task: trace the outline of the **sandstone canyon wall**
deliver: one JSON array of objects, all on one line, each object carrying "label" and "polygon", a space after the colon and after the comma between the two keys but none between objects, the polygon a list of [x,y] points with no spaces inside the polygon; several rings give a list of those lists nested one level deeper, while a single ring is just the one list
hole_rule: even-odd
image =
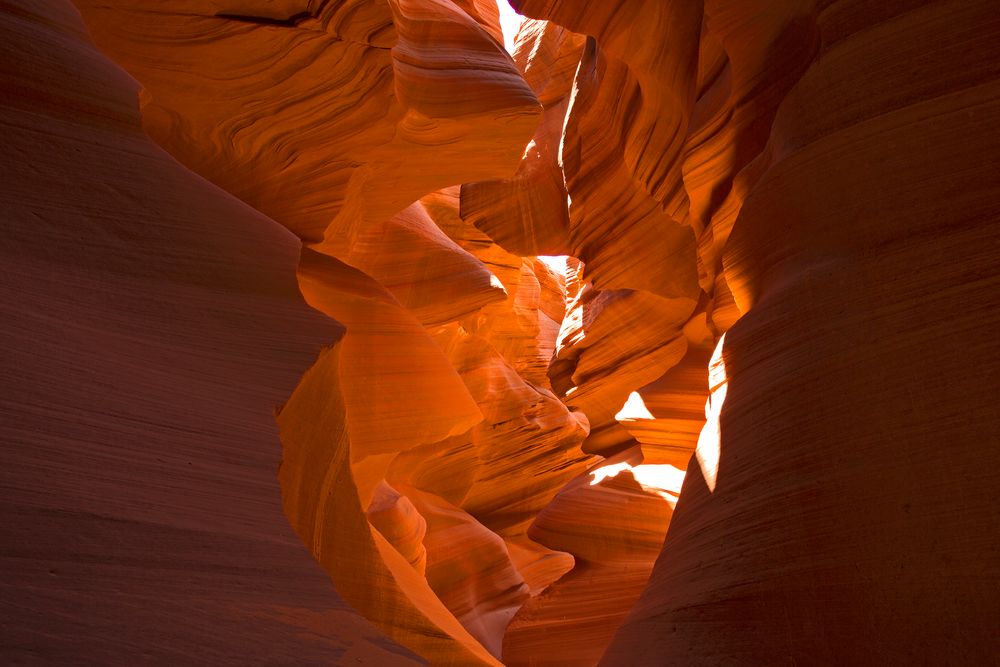
[{"label": "sandstone canyon wall", "polygon": [[510,0],[526,19],[508,56],[494,0],[2,0],[3,290],[4,608],[1,655],[11,664],[854,665],[996,665],[1000,649],[1000,346],[1000,15],[987,0],[628,0]]},{"label": "sandstone canyon wall", "polygon": [[4,664],[245,664],[255,662],[349,663],[359,658],[379,664],[424,664],[420,658],[394,643],[341,600],[293,533],[282,513],[276,470],[280,458],[273,406],[286,398],[321,348],[341,336],[343,328],[307,307],[294,282],[299,243],[276,223],[181,166],[142,132],[136,104],[137,83],[93,47],[77,11],[69,2],[3,2],[2,118],[3,134],[3,404],[0,424],[3,446],[3,621],[0,648]]}]

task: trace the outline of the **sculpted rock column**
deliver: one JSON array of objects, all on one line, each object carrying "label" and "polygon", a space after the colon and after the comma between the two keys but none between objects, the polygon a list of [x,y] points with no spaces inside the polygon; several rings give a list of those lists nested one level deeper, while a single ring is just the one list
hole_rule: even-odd
[{"label": "sculpted rock column", "polygon": [[767,168],[746,195],[723,255],[725,277],[744,316],[728,331],[721,353],[728,389],[719,420],[717,472],[692,467],[650,584],[601,662],[606,665],[719,664],[987,664],[998,654],[1000,516],[995,498],[1000,488],[996,406],[1000,361],[995,332],[1000,316],[997,236],[1000,232],[1000,137],[994,128],[1000,115],[1000,28],[990,2],[899,3],[891,8],[839,1],[816,11],[824,50],[781,103],[762,156]]}]

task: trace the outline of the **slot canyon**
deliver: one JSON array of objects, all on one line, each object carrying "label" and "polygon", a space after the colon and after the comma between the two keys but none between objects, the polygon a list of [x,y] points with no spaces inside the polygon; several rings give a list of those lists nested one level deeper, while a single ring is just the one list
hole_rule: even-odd
[{"label": "slot canyon", "polygon": [[994,0],[509,0],[306,0],[0,0],[2,195],[0,310],[2,486],[0,661],[6,665],[282,665],[627,666],[1000,665],[1000,8]]}]

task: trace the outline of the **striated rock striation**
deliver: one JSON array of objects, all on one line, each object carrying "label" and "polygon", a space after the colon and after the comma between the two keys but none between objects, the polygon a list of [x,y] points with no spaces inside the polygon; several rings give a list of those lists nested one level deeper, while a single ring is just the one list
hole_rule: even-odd
[{"label": "striated rock striation", "polygon": [[77,0],[0,2],[3,162],[2,400],[4,541],[3,662],[462,665],[990,664],[1000,652],[998,420],[1000,244],[1000,19],[986,0],[633,0],[510,0],[526,18],[508,56],[494,0]]},{"label": "striated rock striation", "polygon": [[343,329],[306,306],[295,284],[299,242],[281,226],[184,168],[141,131],[135,81],[94,48],[74,7],[67,1],[0,3],[4,56],[0,61],[3,222],[0,243],[5,278],[0,283],[2,382],[0,405],[3,602],[1,654],[4,664],[273,664],[293,660],[316,664],[362,663],[424,665],[427,661],[393,642],[343,601],[288,527],[274,473],[282,456],[272,408],[286,398],[323,346]]},{"label": "striated rock striation", "polygon": [[[987,3],[898,3],[875,10],[860,3],[841,2],[813,8],[811,19],[821,47],[778,106],[767,140],[739,180],[751,186],[730,224],[725,202],[712,227],[733,224],[721,252],[724,275],[743,316],[729,331],[721,346],[719,370],[729,389],[712,391],[718,429],[688,480],[650,585],[604,657],[604,664],[660,664],[697,658],[703,664],[782,661],[867,664],[966,664],[990,662],[996,650],[996,596],[986,592],[999,573],[995,552],[1000,516],[988,495],[997,488],[996,416],[986,396],[996,393],[998,349],[985,333],[997,319],[997,181],[997,134],[986,128],[998,118],[998,25]],[[776,32],[772,52],[785,37]]]},{"label": "striated rock striation", "polygon": [[[482,15],[483,0],[462,3],[475,11],[475,19],[449,0],[353,0],[345,2],[290,1],[278,20],[272,2],[235,0],[226,6],[170,0],[151,8],[129,0],[79,0],[95,41],[143,83],[143,117],[145,130],[186,165],[283,224],[309,243],[325,242],[338,257],[352,248],[357,234],[374,224],[382,224],[428,192],[465,181],[505,176],[517,163],[524,140],[532,134],[539,114],[538,102],[497,41],[496,14]],[[485,21],[495,30],[492,35],[475,20]]]}]

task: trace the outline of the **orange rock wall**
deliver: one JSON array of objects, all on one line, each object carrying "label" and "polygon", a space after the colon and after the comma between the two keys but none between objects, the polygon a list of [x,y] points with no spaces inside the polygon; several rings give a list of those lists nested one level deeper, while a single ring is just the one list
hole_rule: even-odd
[{"label": "orange rock wall", "polygon": [[997,655],[999,513],[991,495],[998,489],[997,381],[1000,352],[989,332],[997,320],[998,149],[1000,26],[988,2],[895,3],[877,9],[865,3],[837,2],[814,7],[809,18],[818,39],[815,55],[777,107],[766,144],[737,180],[748,189],[735,216],[725,202],[712,226],[733,225],[721,250],[723,275],[744,315],[727,333],[721,352],[728,389],[720,396],[719,436],[690,472],[651,582],[601,664],[855,664],[987,664]]},{"label": "orange rock wall", "polygon": [[272,410],[288,396],[321,348],[343,333],[341,327],[307,307],[295,284],[298,241],[281,226],[178,164],[142,132],[137,106],[138,84],[93,47],[78,13],[68,1],[1,2],[0,119],[3,216],[0,245],[4,276],[0,283],[0,445],[3,455],[0,478],[2,594],[0,657],[5,664],[272,664],[293,661],[316,664],[426,665],[426,661],[395,643],[346,604],[288,526],[275,473],[282,456]]},{"label": "orange rock wall", "polygon": [[[3,60],[6,202],[12,212],[2,248],[11,277],[5,292],[5,488],[12,608],[10,661],[290,662],[453,665],[986,664],[998,652],[997,382],[998,148],[1000,26],[988,1],[726,0],[510,0],[527,19],[508,57],[493,0],[163,0],[78,0],[67,3],[0,2],[10,58]],[[567,255],[565,271],[537,255]]]}]

